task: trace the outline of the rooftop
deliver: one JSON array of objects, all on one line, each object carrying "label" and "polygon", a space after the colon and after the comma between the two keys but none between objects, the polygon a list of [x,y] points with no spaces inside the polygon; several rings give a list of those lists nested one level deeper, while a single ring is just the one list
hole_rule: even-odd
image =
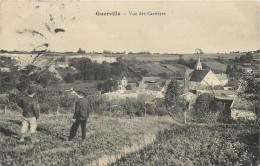
[{"label": "rooftop", "polygon": [[190,74],[192,74],[190,80],[190,81],[197,82],[201,82],[210,70],[195,70]]},{"label": "rooftop", "polygon": [[250,101],[244,98],[238,97],[239,96],[235,97],[231,106],[231,108],[236,109],[251,110],[253,106],[253,103]]},{"label": "rooftop", "polygon": [[162,78],[158,77],[143,77],[142,80],[142,82],[156,82]]},{"label": "rooftop", "polygon": [[225,74],[215,74],[218,79],[221,80],[228,80],[227,75]]}]

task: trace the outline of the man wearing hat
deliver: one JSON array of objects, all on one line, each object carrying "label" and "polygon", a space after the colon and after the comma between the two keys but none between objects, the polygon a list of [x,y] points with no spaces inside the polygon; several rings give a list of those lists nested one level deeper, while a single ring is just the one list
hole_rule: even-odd
[{"label": "man wearing hat", "polygon": [[78,99],[75,104],[75,110],[72,121],[73,121],[73,124],[70,130],[69,141],[73,141],[72,140],[76,135],[77,131],[79,127],[79,125],[81,125],[82,135],[82,141],[85,141],[86,139],[86,126],[87,120],[89,116],[89,103],[83,96],[83,95],[78,94],[76,95]]},{"label": "man wearing hat", "polygon": [[35,88],[31,87],[29,87],[27,92],[28,96],[23,97],[18,104],[22,109],[24,111],[22,112],[23,118],[21,131],[21,135],[20,142],[24,142],[25,140],[24,138],[30,124],[30,128],[31,140],[33,142],[37,142],[37,140],[35,136],[35,134],[37,126],[37,119],[39,118],[39,114],[40,110],[38,102],[34,99],[35,92]]}]

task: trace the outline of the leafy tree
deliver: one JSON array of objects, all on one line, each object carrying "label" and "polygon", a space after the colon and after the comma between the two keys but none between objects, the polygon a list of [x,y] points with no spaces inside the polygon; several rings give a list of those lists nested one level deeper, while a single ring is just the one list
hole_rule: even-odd
[{"label": "leafy tree", "polygon": [[50,71],[46,71],[42,73],[41,73],[36,81],[36,82],[44,87],[48,87],[50,84],[54,84],[58,82],[58,80],[53,73],[49,72]]},{"label": "leafy tree", "polygon": [[203,63],[202,64],[202,68],[205,69],[210,69],[210,68],[207,64]]},{"label": "leafy tree", "polygon": [[258,124],[260,120],[260,81],[255,79],[256,78],[249,78],[248,80],[247,78],[247,83],[245,93],[247,94],[251,94],[247,97],[248,99],[248,100],[252,101],[253,105],[253,108],[252,108],[256,115],[256,123]]},{"label": "leafy tree", "polygon": [[252,53],[248,52],[246,55],[246,59],[248,63],[252,63],[254,61],[254,57],[253,57]]},{"label": "leafy tree", "polygon": [[214,95],[205,93],[206,94],[201,94],[196,100],[195,107],[195,111],[193,111],[193,120],[206,123],[215,123],[218,121],[223,121],[227,120],[227,115],[225,106],[220,102],[214,99]]},{"label": "leafy tree", "polygon": [[77,52],[78,53],[85,53],[85,51],[80,48],[79,49]]},{"label": "leafy tree", "polygon": [[183,100],[180,96],[183,92],[183,88],[180,87],[179,82],[175,79],[173,79],[169,84],[167,87],[166,93],[165,96],[165,102],[166,108],[168,112],[171,117],[177,117],[183,113],[183,112],[186,108],[186,104],[187,104],[184,99]]},{"label": "leafy tree", "polygon": [[214,101],[214,96],[213,94],[205,93],[203,94],[202,94],[199,96],[198,97],[196,100],[195,107],[198,112],[200,112],[204,113],[204,114],[209,112]]},{"label": "leafy tree", "polygon": [[84,79],[87,80],[95,80],[95,73],[94,69],[86,69],[83,73]]},{"label": "leafy tree", "polygon": [[111,69],[111,74],[116,76],[120,76],[125,72],[127,71],[127,67],[125,63],[121,61],[117,62],[115,62],[111,64],[112,68]]},{"label": "leafy tree", "polygon": [[230,75],[230,74],[232,70],[232,66],[230,65],[229,64],[226,68],[226,74]]},{"label": "leafy tree", "polygon": [[70,59],[69,62],[70,62],[69,65],[74,67],[79,71],[83,73],[85,70],[86,69],[91,65],[89,64],[93,64],[92,63],[91,59],[87,58],[72,58],[74,59]]},{"label": "leafy tree", "polygon": [[5,90],[6,91],[10,90],[16,87],[18,82],[19,82],[19,78],[17,74],[12,72],[6,72],[8,73],[4,73],[2,74],[1,83],[2,85]]},{"label": "leafy tree", "polygon": [[113,80],[114,79],[110,79],[106,81],[101,85],[102,84],[98,84],[98,87],[96,87],[100,90],[101,90],[102,93],[111,92],[112,92],[118,89],[118,85],[117,81]]},{"label": "leafy tree", "polygon": [[71,73],[67,73],[66,77],[63,79],[68,83],[73,83],[75,80],[75,76],[72,74]]}]

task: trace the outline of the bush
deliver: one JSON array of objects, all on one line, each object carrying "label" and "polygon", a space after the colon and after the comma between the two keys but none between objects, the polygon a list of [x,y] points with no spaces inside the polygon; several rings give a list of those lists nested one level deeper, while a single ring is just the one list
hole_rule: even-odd
[{"label": "bush", "polygon": [[138,110],[137,112],[136,110],[134,115],[138,117],[144,116],[143,115],[143,111],[142,110]]}]

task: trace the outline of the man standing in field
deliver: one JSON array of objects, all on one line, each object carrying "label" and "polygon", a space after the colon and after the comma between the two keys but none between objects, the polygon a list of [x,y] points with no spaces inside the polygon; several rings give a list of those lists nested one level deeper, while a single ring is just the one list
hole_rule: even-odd
[{"label": "man standing in field", "polygon": [[78,99],[75,104],[75,111],[73,117],[73,124],[70,130],[69,141],[73,141],[72,140],[76,135],[77,131],[79,127],[79,125],[81,125],[82,135],[82,141],[85,141],[86,139],[86,126],[87,120],[89,116],[89,102],[81,95],[77,94]]},{"label": "man standing in field", "polygon": [[29,126],[30,124],[30,128],[31,140],[32,142],[36,142],[38,141],[35,136],[35,134],[37,126],[37,120],[39,117],[39,106],[38,102],[34,98],[35,92],[35,88],[31,87],[29,87],[27,92],[28,96],[22,98],[18,105],[22,108],[23,112],[22,111],[23,118],[21,131],[21,135],[20,142],[24,142],[25,140],[25,136]]}]

